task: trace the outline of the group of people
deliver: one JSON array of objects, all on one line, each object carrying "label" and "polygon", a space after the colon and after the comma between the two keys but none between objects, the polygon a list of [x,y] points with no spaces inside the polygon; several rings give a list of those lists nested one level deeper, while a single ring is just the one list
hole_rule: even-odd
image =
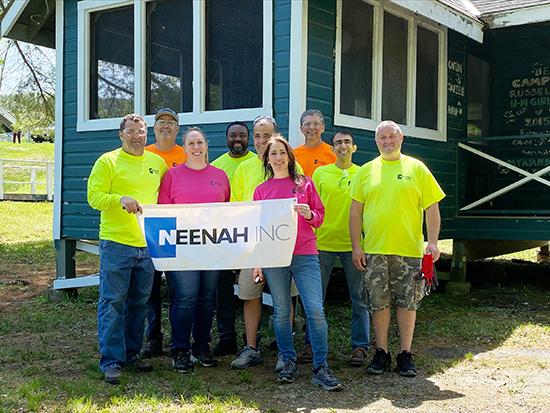
[{"label": "group of people", "polygon": [[[217,365],[216,357],[237,353],[231,368],[245,369],[261,363],[257,332],[261,316],[262,285],[267,281],[273,301],[273,321],[279,355],[276,368],[279,382],[294,382],[298,374],[297,363],[313,363],[312,383],[328,390],[339,390],[342,386],[327,364],[328,337],[323,304],[335,260],[339,257],[345,272],[352,304],[350,366],[362,366],[366,362],[369,345],[369,311],[371,315],[377,348],[366,372],[379,375],[392,366],[387,337],[392,304],[397,307],[397,321],[400,333],[400,351],[396,359],[398,372],[405,376],[415,376],[417,371],[410,353],[417,309],[425,293],[425,281],[418,276],[424,253],[431,254],[434,262],[440,257],[437,245],[440,223],[438,203],[445,195],[424,163],[401,153],[403,135],[397,123],[385,120],[376,128],[375,139],[381,156],[360,167],[351,162],[357,147],[353,134],[341,130],[332,136],[330,146],[321,139],[326,123],[319,110],[307,110],[301,115],[300,128],[306,143],[294,150],[279,132],[276,120],[270,116],[260,116],[253,121],[253,143],[256,153],[248,150],[250,131],[244,122],[234,122],[226,128],[227,152],[209,164],[207,138],[199,128],[190,128],[183,135],[182,147],[176,145],[180,120],[175,112],[167,108],[156,113],[154,128],[156,143],[146,146],[147,126],[142,116],[132,114],[124,117],[120,126],[121,148],[103,155],[96,161],[88,181],[88,201],[92,207],[101,211],[100,238],[100,297],[98,305],[98,338],[101,355],[100,366],[107,383],[118,384],[125,366],[134,366],[137,371],[152,371],[152,366],[146,359],[162,354],[160,272],[154,270],[144,239],[134,214],[141,211],[141,204],[185,204],[291,198],[298,198],[294,208],[298,216],[297,241],[289,267],[243,269],[239,271],[169,271],[165,274],[170,294],[171,351],[175,370],[184,373],[192,371],[196,362],[208,368]],[[295,303],[299,294],[307,319],[302,353],[298,357],[293,343],[292,326]],[[244,304],[245,347],[239,351],[235,326],[235,304],[233,293],[235,281]],[[216,307],[219,341],[212,351],[210,330]],[[428,244],[424,251],[422,227],[425,210]],[[146,317],[146,345],[141,348]]]}]

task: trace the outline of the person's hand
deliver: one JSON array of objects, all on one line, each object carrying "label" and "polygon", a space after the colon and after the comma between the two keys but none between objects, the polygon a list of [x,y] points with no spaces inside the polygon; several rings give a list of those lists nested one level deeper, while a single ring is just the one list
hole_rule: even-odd
[{"label": "person's hand", "polygon": [[364,252],[360,249],[354,249],[352,253],[352,261],[356,268],[362,271],[366,271],[366,256]]},{"label": "person's hand", "polygon": [[132,198],[127,196],[123,196],[120,201],[120,203],[127,212],[131,214],[134,214],[138,212],[143,213],[143,211],[140,205],[136,200]]},{"label": "person's hand", "polygon": [[313,217],[313,213],[312,213],[309,205],[307,204],[297,204],[295,205],[294,206],[294,210],[301,215],[307,220],[311,220]]},{"label": "person's hand", "polygon": [[261,268],[254,268],[253,273],[253,279],[255,284],[260,285],[264,284],[265,282],[263,275],[263,272]]},{"label": "person's hand", "polygon": [[440,257],[440,252],[437,246],[437,243],[428,242],[426,249],[426,254],[431,254],[433,262],[436,262]]}]

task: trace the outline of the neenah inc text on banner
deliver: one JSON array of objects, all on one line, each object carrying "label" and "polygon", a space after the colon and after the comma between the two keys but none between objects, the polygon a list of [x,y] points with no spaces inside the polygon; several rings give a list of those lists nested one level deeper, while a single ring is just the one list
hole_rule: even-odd
[{"label": "neenah inc text on banner", "polygon": [[296,241],[297,229],[297,214],[292,207],[296,204],[296,199],[278,199],[247,202],[194,204],[142,205],[143,214],[138,214],[138,219],[146,240],[155,268],[160,271],[232,269],[282,267],[290,265]]}]

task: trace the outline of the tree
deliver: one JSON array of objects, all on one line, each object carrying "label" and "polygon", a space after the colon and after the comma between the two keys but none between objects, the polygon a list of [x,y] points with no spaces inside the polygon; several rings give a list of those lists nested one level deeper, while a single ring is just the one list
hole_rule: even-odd
[{"label": "tree", "polygon": [[52,135],[55,118],[55,51],[34,45],[3,38],[0,45],[0,105],[13,115],[16,120],[13,126],[13,130],[19,130],[41,135],[47,134]]}]

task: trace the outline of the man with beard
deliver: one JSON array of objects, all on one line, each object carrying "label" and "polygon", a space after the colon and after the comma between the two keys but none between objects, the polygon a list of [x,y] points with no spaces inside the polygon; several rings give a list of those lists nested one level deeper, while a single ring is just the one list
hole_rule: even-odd
[{"label": "man with beard", "polygon": [[[155,116],[154,130],[156,142],[143,148],[147,151],[155,153],[163,158],[168,168],[172,168],[186,161],[187,157],[182,147],[176,144],[176,140],[179,130],[179,120],[176,112],[169,108],[165,108],[159,110]],[[148,306],[146,336],[147,340],[145,345],[141,350],[140,355],[145,358],[151,358],[162,354],[163,344],[163,336],[161,330],[162,301],[161,292],[162,271],[155,270],[152,291],[147,304]]]},{"label": "man with beard", "polygon": [[[217,324],[220,342],[213,349],[214,356],[220,356],[237,353],[238,349],[236,340],[235,321],[235,303],[233,295],[235,280],[237,271],[231,270],[226,270],[221,273],[218,283],[217,300]],[[243,162],[256,156],[256,154],[248,150],[249,134],[249,130],[246,124],[242,122],[237,121],[230,124],[226,130],[226,140],[229,151],[222,155],[212,162],[212,165],[225,171],[231,183],[234,174],[238,166]]]}]

